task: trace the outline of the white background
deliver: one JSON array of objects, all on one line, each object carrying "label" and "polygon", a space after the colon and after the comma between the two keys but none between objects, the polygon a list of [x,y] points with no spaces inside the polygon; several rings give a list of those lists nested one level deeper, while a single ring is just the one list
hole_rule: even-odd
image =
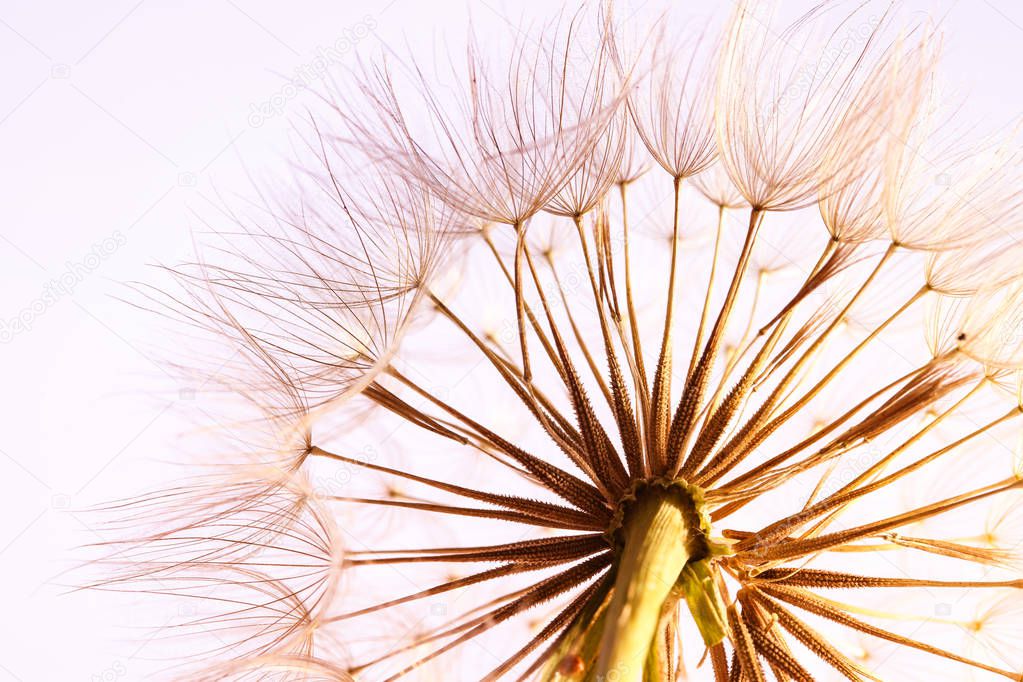
[{"label": "white background", "polygon": [[[31,324],[0,344],[0,511],[0,681],[141,679],[153,668],[138,632],[122,628],[130,619],[96,595],[62,596],[62,571],[75,563],[75,546],[104,538],[79,510],[104,500],[139,492],[167,470],[159,462],[172,459],[174,436],[203,409],[203,387],[170,383],[148,351],[153,334],[147,319],[117,300],[126,281],[147,279],[148,263],[172,262],[188,254],[194,216],[218,190],[228,193],[245,184],[242,168],[271,168],[283,152],[288,116],[302,113],[283,88],[290,77],[313,64],[318,48],[342,46],[335,55],[343,62],[407,41],[421,55],[445,35],[460,35],[469,11],[484,34],[500,38],[549,3],[384,0],[380,2],[233,0],[54,2],[3,0],[0,8],[0,323],[21,317]],[[918,4],[944,20],[949,34],[945,72],[976,111],[997,112],[1001,121],[1023,112],[1023,5],[1015,0],[961,0]],[[44,301],[47,283],[71,273],[74,286]],[[97,260],[89,254],[105,240],[117,246]],[[275,109],[267,119],[264,102]]]}]

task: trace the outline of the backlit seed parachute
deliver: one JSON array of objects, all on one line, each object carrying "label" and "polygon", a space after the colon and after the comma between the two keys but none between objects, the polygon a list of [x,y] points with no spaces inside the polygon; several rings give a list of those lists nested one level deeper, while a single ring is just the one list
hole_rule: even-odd
[{"label": "backlit seed parachute", "polygon": [[[515,38],[505,63],[472,40],[457,81],[435,82],[419,68],[365,63],[344,96],[326,97],[308,142],[314,160],[293,202],[269,205],[174,272],[181,289],[153,297],[164,311],[213,334],[211,380],[257,407],[257,423],[278,436],[271,456],[209,461],[213,474],[111,506],[126,539],[108,544],[100,589],[186,596],[210,607],[187,630],[216,632],[171,670],[186,679],[365,680],[425,679],[818,680],[908,679],[906,669],[953,679],[1020,679],[1023,669],[1011,625],[1021,605],[1018,443],[1023,336],[1019,271],[1021,157],[1013,137],[950,144],[931,116],[938,38],[931,28],[904,26],[891,8],[821,6],[784,27],[765,3],[743,2],[719,35],[681,38],[664,18],[654,28],[604,7],[587,8]],[[934,171],[950,178],[940,191],[926,184],[933,170],[906,138],[949,151]],[[626,50],[626,31],[648,39]]]}]

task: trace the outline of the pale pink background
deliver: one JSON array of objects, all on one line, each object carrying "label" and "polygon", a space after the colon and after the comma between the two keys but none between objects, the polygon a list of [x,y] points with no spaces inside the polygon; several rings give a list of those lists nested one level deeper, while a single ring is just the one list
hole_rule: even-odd
[{"label": "pale pink background", "polygon": [[[188,253],[194,220],[189,208],[202,208],[216,187],[228,192],[242,183],[241,162],[256,169],[271,167],[286,148],[286,117],[300,113],[300,104],[283,93],[286,78],[313,63],[317,48],[352,43],[339,57],[343,63],[405,40],[424,55],[439,37],[462,34],[470,7],[478,29],[496,37],[515,30],[521,18],[542,15],[547,2],[438,0],[328,1],[212,0],[72,1],[3,0],[0,4],[0,208],[0,321],[29,313],[33,328],[0,345],[0,510],[0,681],[143,679],[155,667],[128,614],[113,610],[97,595],[62,596],[63,570],[74,564],[74,546],[104,537],[78,509],[100,501],[141,491],[167,471],[174,436],[205,407],[202,387],[170,383],[147,355],[147,322],[115,299],[124,281],[147,278],[147,262],[172,262]],[[1023,5],[1015,0],[913,2],[945,20],[949,33],[945,72],[974,111],[998,112],[1001,120],[1023,113]],[[74,288],[48,302],[39,302],[47,282],[72,271]],[[265,102],[284,109],[254,128],[253,107]],[[106,239],[109,248],[99,260],[88,254]],[[166,613],[168,623],[182,614]]]}]

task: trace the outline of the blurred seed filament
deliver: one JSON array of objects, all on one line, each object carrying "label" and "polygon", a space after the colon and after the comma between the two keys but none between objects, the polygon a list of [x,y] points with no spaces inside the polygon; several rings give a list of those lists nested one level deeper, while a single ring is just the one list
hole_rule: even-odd
[{"label": "blurred seed filament", "polygon": [[[928,25],[901,26],[893,11],[823,5],[781,29],[766,2],[740,3],[724,27],[687,40],[619,18],[611,7],[585,8],[519,38],[503,62],[474,42],[443,86],[418,67],[371,63],[311,122],[297,196],[256,201],[254,219],[230,213],[237,227],[195,262],[168,269],[175,286],[143,289],[145,304],[189,328],[206,362],[197,371],[249,415],[224,417],[240,453],[185,485],[113,505],[130,540],[111,542],[110,574],[94,587],[194,599],[206,609],[178,630],[218,635],[187,679],[461,679],[789,681],[886,679],[856,648],[861,640],[885,644],[901,656],[948,665],[953,679],[1023,679],[1019,642],[996,626],[1019,600],[1020,464],[1010,445],[1018,441],[1023,359],[1023,152],[1012,130],[968,146],[944,121],[934,85],[940,38]],[[955,611],[932,620],[952,633],[937,642],[903,626],[933,619],[927,596],[960,608],[980,599],[970,618]]]}]

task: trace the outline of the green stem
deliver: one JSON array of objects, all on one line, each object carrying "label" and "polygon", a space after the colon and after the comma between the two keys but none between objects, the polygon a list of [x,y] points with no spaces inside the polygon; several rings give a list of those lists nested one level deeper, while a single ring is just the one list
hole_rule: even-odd
[{"label": "green stem", "polygon": [[693,510],[687,509],[684,499],[669,491],[649,490],[630,506],[622,527],[623,550],[619,561],[612,600],[608,608],[597,666],[597,679],[614,679],[620,682],[642,682],[645,664],[655,636],[662,608],[690,556],[690,526]]}]

